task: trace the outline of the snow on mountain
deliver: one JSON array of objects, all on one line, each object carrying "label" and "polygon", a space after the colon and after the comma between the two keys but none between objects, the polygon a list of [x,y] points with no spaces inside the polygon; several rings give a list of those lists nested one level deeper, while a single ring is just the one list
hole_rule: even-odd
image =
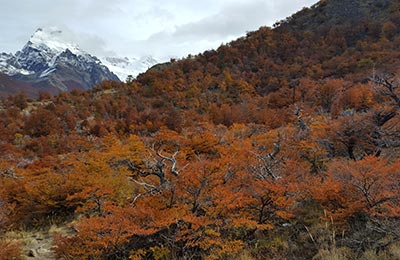
[{"label": "snow on mountain", "polygon": [[[36,59],[44,59],[50,67],[55,63],[54,56],[58,55],[68,49],[72,53],[80,57],[88,59],[95,58],[82,50],[81,50],[78,45],[69,41],[62,31],[54,27],[48,28],[39,28],[31,38],[27,45],[23,48],[22,53],[26,49],[32,48],[41,50],[43,57],[33,57]],[[152,56],[145,56],[140,58],[104,57],[95,62],[104,64],[109,70],[118,76],[121,81],[125,81],[128,76],[131,75],[135,77],[140,73],[144,72],[149,68],[158,63]]]},{"label": "snow on mountain", "polygon": [[[139,58],[104,57],[100,59],[84,51],[75,43],[70,40],[69,36],[61,30],[55,27],[38,28],[23,48],[14,54],[0,53],[0,72],[20,79],[29,78],[30,81],[44,80],[58,74],[65,74],[65,67],[69,67],[68,74],[68,81],[72,74],[83,72],[96,75],[98,79],[92,78],[83,84],[85,89],[91,84],[96,84],[105,79],[125,81],[130,74],[134,77],[143,72],[159,62],[151,56],[146,56]],[[62,90],[70,89],[67,85],[59,84],[57,87]],[[81,77],[87,79],[88,75]],[[62,67],[64,72],[59,72]]]},{"label": "snow on mountain", "polygon": [[31,37],[27,45],[28,46],[38,49],[47,49],[54,53],[60,53],[68,49],[73,53],[77,55],[84,55],[88,54],[81,50],[77,44],[70,41],[64,34],[62,30],[60,30],[56,27],[50,27],[48,28],[41,28],[37,29],[35,33]]},{"label": "snow on mountain", "polygon": [[[63,32],[55,27],[51,27],[43,29],[41,28],[37,29],[23,49],[15,54],[16,59],[23,68],[29,71],[39,72],[42,73],[51,69],[55,69],[57,62],[61,61],[60,57],[67,52],[69,52],[74,55],[69,55],[70,58],[75,59],[83,63],[95,63],[101,65],[101,62],[95,57],[80,49],[78,45],[68,40],[63,33]],[[80,66],[76,62],[75,66]],[[85,69],[84,67],[79,69]]]},{"label": "snow on mountain", "polygon": [[0,53],[0,72],[4,73],[15,78],[43,88],[50,89],[68,90],[77,88],[82,89],[90,88],[104,80],[119,80],[117,76],[110,71],[98,58],[84,51],[75,43],[69,40],[67,35],[62,31],[55,27],[39,28],[30,38],[26,45],[19,51],[14,54]]},{"label": "snow on mountain", "polygon": [[20,68],[22,67],[19,63],[16,58],[13,54],[1,53],[0,54],[0,71],[8,75],[12,76],[17,74],[28,75],[34,73],[34,72]]},{"label": "snow on mountain", "polygon": [[101,58],[101,62],[107,66],[112,72],[118,76],[121,81],[125,81],[129,75],[133,76],[134,78],[139,74],[144,72],[153,66],[159,63],[156,59],[151,56],[145,56],[140,58],[116,57],[105,57]]}]

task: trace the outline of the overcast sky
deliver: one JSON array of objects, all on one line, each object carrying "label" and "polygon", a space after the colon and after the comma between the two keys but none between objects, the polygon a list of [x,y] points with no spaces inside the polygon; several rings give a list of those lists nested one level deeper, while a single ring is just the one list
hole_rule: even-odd
[{"label": "overcast sky", "polygon": [[304,7],[313,5],[318,0],[0,0],[0,52],[14,52],[20,49],[28,40],[31,34],[39,27],[52,26],[58,27],[69,32],[83,49],[96,55],[115,55],[133,57],[152,55],[160,59],[173,56],[178,57],[183,57],[189,54],[197,54],[206,50],[215,48],[234,39],[245,35],[247,31],[253,31],[264,25],[271,25],[278,20],[283,19]]}]

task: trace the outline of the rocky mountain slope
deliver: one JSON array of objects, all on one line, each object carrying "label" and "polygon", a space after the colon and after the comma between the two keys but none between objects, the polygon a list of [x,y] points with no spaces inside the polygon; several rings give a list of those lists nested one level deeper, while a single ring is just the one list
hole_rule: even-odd
[{"label": "rocky mountain slope", "polygon": [[[19,81],[27,83],[39,91],[47,91],[54,94],[62,91],[66,91],[74,89],[88,89],[105,80],[112,80],[119,81],[119,78],[114,74],[96,57],[80,49],[78,45],[67,41],[63,37],[63,32],[55,28],[39,28],[31,37],[25,46],[19,51],[14,54],[8,54],[4,53],[0,54],[0,72],[6,74]],[[15,92],[11,89],[8,89],[10,93]]]},{"label": "rocky mountain slope", "polygon": [[14,95],[20,93],[18,92],[23,92],[28,96],[34,97],[38,94],[36,89],[27,83],[17,80],[3,73],[0,73],[0,98],[4,98],[10,95]]}]

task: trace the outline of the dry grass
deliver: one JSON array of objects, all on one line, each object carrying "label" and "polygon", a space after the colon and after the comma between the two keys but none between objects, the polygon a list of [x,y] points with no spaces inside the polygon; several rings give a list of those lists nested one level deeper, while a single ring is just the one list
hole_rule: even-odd
[{"label": "dry grass", "polygon": [[245,251],[241,253],[241,255],[235,260],[255,260],[255,258],[253,258],[249,252]]},{"label": "dry grass", "polygon": [[344,260],[353,259],[353,256],[351,250],[348,248],[334,248],[330,249],[320,249],[317,255],[313,257],[313,260]]},{"label": "dry grass", "polygon": [[394,260],[400,260],[400,243],[396,243],[392,245],[389,248],[389,252],[391,256],[392,256]]},{"label": "dry grass", "polygon": [[[53,259],[53,254],[52,250],[53,244],[53,236],[56,234],[70,235],[72,231],[68,227],[64,226],[51,225],[48,229],[42,230],[34,230],[26,231],[22,230],[18,231],[12,231],[5,233],[2,237],[4,238],[0,242],[0,260],[18,260],[31,259],[27,256],[34,254],[37,259]],[[4,254],[6,258],[3,257]]]}]

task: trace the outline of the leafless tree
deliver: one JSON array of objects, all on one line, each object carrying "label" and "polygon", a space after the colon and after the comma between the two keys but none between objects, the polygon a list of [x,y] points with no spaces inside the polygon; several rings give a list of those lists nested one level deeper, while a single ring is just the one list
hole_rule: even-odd
[{"label": "leafless tree", "polygon": [[[177,169],[177,163],[176,156],[178,153],[178,151],[174,153],[170,156],[163,154],[161,150],[155,150],[154,147],[150,150],[152,151],[151,156],[147,159],[143,161],[144,165],[136,165],[133,161],[129,160],[124,160],[117,163],[120,165],[125,165],[133,174],[129,178],[131,181],[145,189],[145,192],[141,193],[135,195],[133,199],[133,204],[141,197],[147,194],[153,194],[160,193],[164,190],[168,188],[170,182],[167,176],[168,172],[175,176],[179,176],[179,172]],[[159,184],[147,183],[141,179],[149,176],[155,176],[159,180]]]},{"label": "leafless tree", "polygon": [[258,177],[262,179],[266,179],[268,177],[275,179],[279,178],[279,173],[280,165],[283,160],[283,158],[277,155],[280,153],[281,138],[280,134],[278,134],[278,138],[276,142],[274,143],[274,147],[272,153],[268,152],[264,154],[260,154],[255,152],[251,152],[258,160],[258,164],[256,165],[251,166],[252,170],[256,175]]},{"label": "leafless tree", "polygon": [[370,80],[373,84],[372,86],[375,92],[382,96],[387,97],[392,101],[388,108],[390,108],[380,111],[375,111],[374,115],[377,128],[377,130],[375,133],[375,137],[377,145],[382,148],[389,147],[400,147],[400,134],[395,128],[392,124],[388,124],[393,118],[397,116],[400,109],[400,83],[399,79],[396,75],[392,74],[386,74],[378,75],[374,73]]},{"label": "leafless tree", "polygon": [[376,114],[377,122],[378,126],[382,126],[391,119],[396,116],[397,113],[400,108],[400,83],[398,79],[393,74],[383,75],[378,75],[374,74],[370,79],[373,84],[372,86],[375,91],[381,95],[388,97],[395,103],[392,106],[390,111],[383,112],[379,112]]}]

